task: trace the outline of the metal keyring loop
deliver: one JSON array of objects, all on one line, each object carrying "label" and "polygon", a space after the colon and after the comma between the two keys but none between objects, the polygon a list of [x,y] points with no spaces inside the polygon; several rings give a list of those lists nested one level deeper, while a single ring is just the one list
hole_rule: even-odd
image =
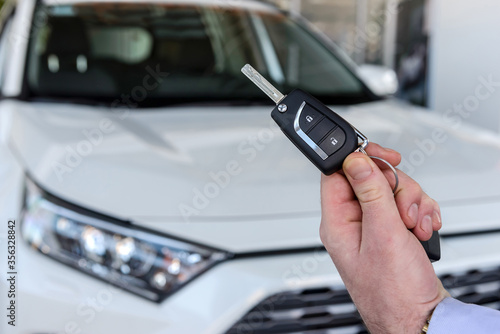
[{"label": "metal keyring loop", "polygon": [[[369,156],[371,159],[375,159],[380,161],[384,163],[391,169],[394,174],[395,178],[395,185],[393,189],[393,193],[395,194],[398,188],[399,184],[399,178],[397,172],[397,171],[394,166],[387,161],[379,157],[373,156]],[[361,152],[368,156],[369,155],[363,150],[365,149],[360,149],[360,153]]]}]

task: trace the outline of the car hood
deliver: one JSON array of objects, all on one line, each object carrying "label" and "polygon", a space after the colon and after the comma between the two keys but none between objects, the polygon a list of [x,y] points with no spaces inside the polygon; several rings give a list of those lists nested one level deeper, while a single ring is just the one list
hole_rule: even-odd
[{"label": "car hood", "polygon": [[[63,104],[4,101],[0,108],[4,130],[9,128],[9,144],[25,165],[29,174],[48,191],[77,205],[170,234],[238,252],[313,246],[319,244],[317,229],[320,215],[319,183],[320,173],[284,136],[269,118],[269,106],[173,107],[162,109],[133,110]],[[453,127],[440,117],[422,109],[394,100],[388,100],[347,107],[333,108],[372,140],[402,152],[404,160],[401,168],[421,183],[427,192],[441,203],[443,209],[488,202],[498,208],[500,201],[500,140],[497,136],[464,125]]]}]

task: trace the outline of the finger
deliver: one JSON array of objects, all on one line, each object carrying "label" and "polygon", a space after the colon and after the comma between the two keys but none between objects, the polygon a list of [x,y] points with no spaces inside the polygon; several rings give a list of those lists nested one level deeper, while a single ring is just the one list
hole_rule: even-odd
[{"label": "finger", "polygon": [[332,256],[349,256],[350,250],[356,254],[359,250],[361,235],[361,211],[352,189],[345,176],[338,173],[328,176],[322,175],[321,182],[321,200],[322,216],[320,230],[320,238],[326,248]]},{"label": "finger", "polygon": [[430,239],[434,230],[438,230],[441,226],[439,208],[437,204],[434,200],[424,193],[421,202],[419,210],[419,218],[416,227],[412,230],[419,240],[426,241]]},{"label": "finger", "polygon": [[328,176],[321,174],[321,197],[322,203],[329,204],[322,207],[325,209],[328,210],[334,209],[335,205],[344,203],[355,199],[354,193],[350,185],[345,176],[339,173]]},{"label": "finger", "polygon": [[[403,172],[398,169],[399,185],[395,195],[395,199],[401,218],[408,229],[412,229],[419,240],[426,241],[432,236],[432,231],[441,229],[441,222],[439,205],[424,192],[419,184]],[[389,180],[394,177],[392,171],[384,169],[384,173]],[[425,218],[428,214],[433,225],[429,227],[429,219]]]},{"label": "finger", "polygon": [[[425,194],[419,184],[403,172],[399,170],[398,171],[399,184],[395,194],[395,199],[401,218],[408,229],[412,229],[416,227],[419,221],[419,211],[420,213],[422,199]],[[392,171],[383,171],[388,177],[392,176],[394,178]]]},{"label": "finger", "polygon": [[[389,162],[391,165],[396,166],[400,164],[401,160],[401,155],[397,151],[383,147],[378,144],[374,143],[369,143],[365,150],[369,156],[375,156],[383,159]],[[389,167],[382,163],[381,164],[377,164],[381,169],[385,169]]]},{"label": "finger", "polygon": [[[322,175],[321,180],[321,200],[322,216],[328,224],[331,230],[336,231],[340,229],[344,225],[349,225],[353,222],[360,222],[361,218],[360,209],[354,193],[350,185],[345,176],[338,173],[336,173],[330,176]],[[340,238],[344,238],[346,237],[338,233],[334,233]]]},{"label": "finger", "polygon": [[[401,156],[398,152],[391,149],[385,148],[375,143],[370,143],[366,149],[367,154],[370,156],[377,157],[385,160],[385,161],[393,166],[397,166],[401,161]],[[396,183],[396,179],[392,171],[386,163],[378,159],[372,159],[375,163],[381,170],[385,172],[387,171],[391,171],[391,173],[384,173],[387,179],[390,183],[393,190]]]},{"label": "finger", "polygon": [[382,172],[369,157],[361,153],[353,153],[347,157],[344,163],[344,172],[360,204],[363,215],[363,221],[368,223],[363,226],[362,236],[374,234],[375,236],[387,233],[394,233],[394,231],[401,230],[404,226],[401,221],[392,190],[386,178]]}]

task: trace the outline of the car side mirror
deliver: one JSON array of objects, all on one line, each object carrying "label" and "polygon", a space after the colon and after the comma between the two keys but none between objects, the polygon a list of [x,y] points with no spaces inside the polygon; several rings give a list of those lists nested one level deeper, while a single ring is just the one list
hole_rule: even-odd
[{"label": "car side mirror", "polygon": [[357,73],[358,75],[367,86],[376,94],[380,96],[392,95],[396,93],[398,89],[398,81],[397,76],[394,70],[382,66],[366,64],[358,66]]}]

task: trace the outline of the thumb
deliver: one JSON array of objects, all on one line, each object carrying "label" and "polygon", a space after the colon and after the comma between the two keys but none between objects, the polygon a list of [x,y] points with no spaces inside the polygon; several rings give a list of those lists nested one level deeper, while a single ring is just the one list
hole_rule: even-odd
[{"label": "thumb", "polygon": [[389,231],[393,231],[403,226],[396,204],[392,190],[385,176],[374,162],[367,156],[361,153],[353,153],[346,158],[343,166],[345,174],[360,204],[363,215],[363,235],[366,232],[377,234]]}]

